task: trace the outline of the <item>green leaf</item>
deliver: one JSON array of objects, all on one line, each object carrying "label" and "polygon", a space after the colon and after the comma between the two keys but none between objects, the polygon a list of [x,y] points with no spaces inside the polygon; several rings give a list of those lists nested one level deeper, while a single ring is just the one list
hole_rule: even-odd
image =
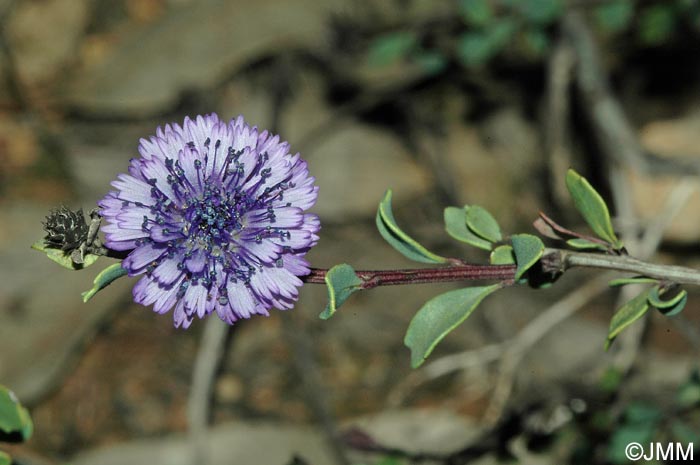
[{"label": "green leaf", "polygon": [[11,435],[18,434],[23,441],[29,440],[33,432],[33,425],[29,413],[19,402],[14,393],[0,384],[0,431],[6,435]]},{"label": "green leaf", "polygon": [[65,268],[72,270],[81,270],[95,263],[95,262],[100,256],[92,254],[86,254],[84,257],[84,264],[77,264],[73,262],[70,255],[65,253],[59,249],[47,247],[43,239],[41,239],[33,244],[30,248],[45,253],[47,257]]},{"label": "green leaf", "polygon": [[6,453],[2,451],[0,451],[0,465],[10,465],[12,464],[12,460],[10,456]]},{"label": "green leaf", "polygon": [[620,32],[629,26],[634,14],[634,5],[632,1],[628,0],[615,0],[597,7],[594,11],[595,18],[597,23],[602,30],[609,33],[615,33]]},{"label": "green leaf", "polygon": [[513,247],[509,245],[502,245],[497,247],[491,252],[490,257],[490,263],[494,265],[511,265],[516,263],[516,258],[514,252]]},{"label": "green leaf", "polygon": [[616,279],[609,282],[609,286],[614,287],[621,286],[629,284],[654,284],[659,283],[657,279],[640,276],[637,277],[623,278]]},{"label": "green leaf", "polygon": [[523,34],[523,40],[527,50],[536,57],[542,57],[549,49],[550,45],[550,41],[549,37],[544,30],[537,28],[533,28],[531,29],[527,29]]},{"label": "green leaf", "polygon": [[688,380],[679,387],[676,397],[676,404],[683,409],[687,409],[700,404],[700,378],[697,371],[694,371]]},{"label": "green leaf", "polygon": [[406,57],[415,46],[418,41],[414,33],[409,31],[398,31],[383,35],[378,37],[371,43],[367,59],[368,63],[373,66],[386,66],[394,63]]},{"label": "green leaf", "polygon": [[558,18],[562,11],[563,6],[561,0],[522,0],[520,3],[521,11],[527,20],[533,23],[544,25],[548,24],[554,21]]},{"label": "green leaf", "polygon": [[667,291],[661,291],[660,286],[655,286],[650,290],[648,300],[649,304],[659,310],[667,316],[673,316],[679,314],[685,306],[687,302],[687,290],[682,290],[668,300],[663,300],[661,296]]},{"label": "green leaf", "polygon": [[611,244],[612,247],[617,250],[622,248],[623,244],[617,237],[614,232],[609,212],[606,204],[602,198],[586,179],[573,170],[569,168],[566,178],[566,184],[572,198],[577,209],[596,235]]},{"label": "green leaf", "polygon": [[606,351],[613,341],[622,331],[644,315],[648,310],[649,306],[648,299],[650,290],[645,290],[618,309],[611,319],[606,345]]},{"label": "green leaf", "polygon": [[396,222],[392,212],[391,203],[392,193],[389,189],[385,195],[379,206],[376,218],[376,224],[379,231],[383,238],[398,251],[408,258],[415,261],[426,263],[445,263],[449,260],[429,251],[400,229]]},{"label": "green leaf", "polygon": [[484,26],[488,24],[493,17],[493,12],[489,0],[459,0],[459,9],[468,25],[477,26]]},{"label": "green leaf", "polygon": [[581,250],[594,249],[596,250],[607,251],[609,248],[602,244],[593,242],[582,238],[574,238],[566,241],[566,244],[573,248]]},{"label": "green leaf", "polygon": [[353,268],[347,264],[340,264],[331,268],[327,273],[325,279],[328,291],[328,303],[325,309],[318,317],[325,320],[330,318],[345,301],[355,292],[361,289],[362,281],[356,274]]},{"label": "green leaf", "polygon": [[536,236],[528,234],[519,234],[511,236],[511,241],[516,259],[517,268],[515,276],[516,281],[542,257],[545,247],[542,241]]},{"label": "green leaf", "polygon": [[675,28],[676,22],[676,17],[672,6],[668,5],[657,4],[650,6],[642,11],[639,20],[639,33],[641,41],[645,44],[650,45],[658,45],[669,39]]},{"label": "green leaf", "polygon": [[476,66],[484,64],[498,52],[498,48],[494,46],[488,35],[482,32],[469,32],[462,34],[457,45],[457,51],[458,57],[463,64],[468,67]]},{"label": "green leaf", "polygon": [[117,279],[128,274],[127,270],[121,267],[121,262],[110,265],[99,273],[95,278],[93,282],[93,286],[90,290],[86,291],[81,294],[84,303],[91,299],[95,294],[109,285]]},{"label": "green leaf", "polygon": [[414,369],[422,364],[441,340],[468,317],[486,296],[501,288],[500,283],[488,286],[465,288],[447,292],[431,299],[418,311],[411,321],[404,340],[405,345],[411,350],[411,364]]},{"label": "green leaf", "polygon": [[697,429],[690,426],[686,423],[680,420],[674,420],[671,424],[671,432],[674,439],[684,445],[693,444],[700,442],[700,434]]},{"label": "green leaf", "polygon": [[448,60],[443,54],[437,51],[427,50],[422,50],[412,55],[412,60],[420,66],[426,74],[433,75],[441,72],[448,66]]},{"label": "green leaf", "polygon": [[491,250],[492,246],[490,242],[479,237],[467,228],[466,222],[468,205],[464,208],[452,207],[445,208],[444,213],[445,228],[448,234],[455,239],[485,250]]},{"label": "green leaf", "polygon": [[466,223],[470,230],[482,238],[490,242],[497,242],[502,240],[501,230],[496,220],[486,209],[476,205],[468,208],[466,212]]},{"label": "green leaf", "polygon": [[656,286],[650,289],[648,300],[649,304],[659,309],[664,309],[668,308],[673,307],[680,302],[683,298],[687,296],[687,291],[682,290],[670,299],[664,301],[661,296],[667,292],[661,290],[660,286]]}]

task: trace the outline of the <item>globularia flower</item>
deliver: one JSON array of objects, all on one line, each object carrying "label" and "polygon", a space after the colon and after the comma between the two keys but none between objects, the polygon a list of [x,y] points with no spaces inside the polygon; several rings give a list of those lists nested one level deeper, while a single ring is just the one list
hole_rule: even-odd
[{"label": "globularia flower", "polygon": [[165,313],[174,307],[175,326],[188,328],[195,316],[202,318],[214,311],[228,324],[255,314],[268,315],[269,308],[290,309],[298,296],[299,277],[311,271],[303,255],[317,242],[320,223],[316,215],[304,212],[315,203],[318,189],[299,154],[290,155],[288,143],[269,133],[247,125],[241,116],[227,123],[212,114],[192,120],[186,117],[183,126],[174,123],[158,129],[154,137],[141,140],[138,148],[141,157],[131,161],[128,174],[121,174],[112,184],[116,189],[99,202],[101,214],[108,223],[104,228],[107,248],[130,252],[122,264],[131,276],[143,275],[133,289],[135,301],[144,305],[153,305],[154,312]]}]

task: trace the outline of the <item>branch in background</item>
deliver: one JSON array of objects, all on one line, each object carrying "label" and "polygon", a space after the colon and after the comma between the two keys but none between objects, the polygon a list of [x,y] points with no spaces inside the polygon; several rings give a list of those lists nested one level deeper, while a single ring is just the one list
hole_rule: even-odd
[{"label": "branch in background", "polygon": [[695,175],[700,174],[700,164],[697,160],[661,157],[644,149],[638,141],[635,130],[629,121],[620,103],[613,94],[606,74],[603,69],[599,52],[592,34],[581,13],[572,11],[566,14],[563,23],[564,34],[568,37],[575,50],[577,63],[576,70],[576,80],[582,101],[582,106],[596,133],[599,142],[603,151],[619,164],[629,166],[644,173],[656,175],[662,174]]}]

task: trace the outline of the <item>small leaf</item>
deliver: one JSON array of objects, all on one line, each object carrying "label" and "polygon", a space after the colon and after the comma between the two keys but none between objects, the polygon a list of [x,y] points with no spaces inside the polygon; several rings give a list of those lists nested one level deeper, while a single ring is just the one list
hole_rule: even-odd
[{"label": "small leaf", "polygon": [[70,255],[59,249],[47,247],[43,239],[41,239],[33,244],[30,248],[45,253],[47,257],[65,268],[72,270],[81,270],[95,263],[95,262],[100,256],[92,254],[86,254],[84,257],[84,264],[77,264],[73,262]]},{"label": "small leaf", "polygon": [[641,12],[639,20],[639,34],[643,43],[649,45],[658,45],[669,39],[675,28],[676,22],[676,17],[672,6],[659,4],[650,6]]},{"label": "small leaf", "polygon": [[500,283],[488,286],[465,288],[447,292],[431,299],[418,311],[411,321],[404,340],[405,345],[411,350],[411,364],[414,369],[420,366],[442,339],[468,317],[486,296],[501,288]]},{"label": "small leaf", "polygon": [[573,170],[569,168],[566,178],[566,184],[572,198],[577,209],[594,232],[601,238],[611,244],[614,249],[618,250],[622,248],[623,244],[615,235],[607,206],[602,198],[586,179]]},{"label": "small leaf", "polygon": [[490,242],[498,242],[502,240],[502,237],[499,225],[493,216],[485,209],[476,205],[470,207],[466,212],[466,223],[470,230],[482,238]]},{"label": "small leaf", "polygon": [[420,50],[412,55],[411,59],[421,67],[426,74],[430,75],[434,75],[443,71],[448,66],[448,60],[443,54],[437,51],[427,50]]},{"label": "small leaf", "polygon": [[355,273],[354,269],[349,264],[340,264],[331,268],[327,273],[325,279],[328,291],[328,303],[325,309],[318,317],[325,320],[330,318],[337,310],[349,297],[352,294],[360,289],[363,282]]},{"label": "small leaf", "polygon": [[580,238],[574,238],[566,241],[566,244],[573,248],[583,250],[592,249],[606,251],[609,249],[605,245],[598,243],[593,242],[586,239]]},{"label": "small leaf", "polygon": [[482,65],[498,52],[498,48],[493,45],[487,34],[480,32],[470,32],[462,34],[458,42],[457,47],[458,57],[463,64],[468,67]]},{"label": "small leaf", "polygon": [[615,33],[620,32],[628,26],[634,14],[634,6],[631,0],[615,0],[608,3],[598,6],[594,11],[596,22],[603,31],[611,33]]},{"label": "small leaf", "polygon": [[380,204],[378,210],[376,217],[376,224],[379,231],[383,238],[398,251],[408,258],[415,261],[426,263],[445,263],[449,260],[429,251],[413,239],[400,229],[396,222],[392,212],[391,205],[392,191],[388,190]]},{"label": "small leaf", "polygon": [[550,23],[557,19],[562,10],[562,0],[521,0],[520,5],[523,13],[526,19],[533,23],[545,25]]},{"label": "small leaf", "polygon": [[368,52],[368,63],[373,66],[386,66],[394,63],[406,57],[416,44],[417,39],[414,33],[409,31],[396,31],[376,38],[372,43]]},{"label": "small leaf", "polygon": [[509,245],[502,245],[497,247],[491,252],[490,257],[490,263],[494,265],[511,265],[516,263],[516,260],[514,252],[513,247]]},{"label": "small leaf", "polygon": [[12,460],[10,456],[6,453],[2,451],[0,451],[0,465],[10,465],[12,464]]},{"label": "small leaf", "polygon": [[648,299],[650,290],[645,290],[618,309],[611,319],[606,345],[606,350],[621,331],[643,316],[648,310],[649,306]]},{"label": "small leaf", "polygon": [[650,291],[648,299],[649,304],[657,309],[667,316],[674,316],[680,313],[684,308],[687,302],[687,290],[682,290],[668,300],[662,300],[661,295],[666,293],[661,291],[659,286],[655,286]]},{"label": "small leaf", "polygon": [[468,206],[464,208],[452,207],[445,208],[444,213],[445,228],[448,234],[455,239],[485,250],[491,250],[492,246],[490,242],[477,236],[476,234],[469,230],[466,224],[466,217]]},{"label": "small leaf", "polygon": [[511,236],[511,241],[516,259],[517,268],[515,276],[516,281],[542,257],[545,247],[543,243],[538,237],[527,234],[519,234]]},{"label": "small leaf", "polygon": [[609,282],[609,286],[614,287],[621,286],[629,284],[657,284],[658,280],[653,278],[649,278],[641,276],[636,277],[622,278],[616,279]]},{"label": "small leaf", "polygon": [[493,17],[493,12],[489,0],[459,0],[459,6],[460,10],[467,23],[473,26],[486,26]]},{"label": "small leaf", "polygon": [[523,32],[523,41],[527,50],[536,57],[540,57],[546,53],[550,46],[550,41],[549,37],[544,30],[537,28],[531,28],[533,29],[528,29]]},{"label": "small leaf", "polygon": [[127,270],[122,268],[121,263],[116,263],[109,266],[99,273],[95,278],[93,282],[93,287],[89,290],[81,294],[84,303],[91,299],[95,294],[109,285],[117,279],[128,274]]},{"label": "small leaf", "polygon": [[660,296],[666,294],[666,291],[661,291],[660,286],[656,286],[651,288],[648,299],[649,303],[653,306],[659,309],[664,309],[672,307],[679,303],[683,298],[687,296],[687,291],[682,290],[670,299],[668,300],[663,300]]},{"label": "small leaf", "polygon": [[700,379],[697,371],[693,371],[689,379],[680,386],[676,395],[676,404],[683,409],[687,409],[700,404]]},{"label": "small leaf", "polygon": [[19,402],[14,393],[0,384],[0,440],[7,440],[8,436],[14,440],[13,436],[18,435],[21,441],[25,441],[29,439],[33,432],[33,425],[28,412]]}]

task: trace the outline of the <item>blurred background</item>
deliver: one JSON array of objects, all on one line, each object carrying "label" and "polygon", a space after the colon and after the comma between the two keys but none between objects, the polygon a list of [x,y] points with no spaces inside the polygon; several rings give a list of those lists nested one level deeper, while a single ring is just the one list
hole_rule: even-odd
[{"label": "blurred background", "polygon": [[[305,158],[320,187],[321,242],[308,256],[316,268],[346,262],[358,269],[414,266],[382,241],[373,224],[377,205],[387,187],[393,189],[396,220],[435,253],[486,263],[487,255],[452,241],[443,231],[442,210],[449,205],[478,204],[490,210],[507,233],[534,232],[531,224],[541,209],[571,229],[583,228],[562,183],[568,166],[585,175],[609,202],[618,228],[632,255],[700,268],[700,214],[697,176],[700,172],[700,1],[691,0],[0,0],[0,382],[13,390],[32,413],[36,432],[28,443],[7,448],[19,464],[197,464],[188,457],[188,396],[205,323],[197,320],[188,331],[173,329],[172,320],[131,302],[132,279],[121,279],[84,305],[79,297],[108,259],[83,272],[66,271],[28,247],[43,235],[41,223],[49,210],[62,204],[89,211],[135,155],[139,138],[153,134],[158,125],[213,111],[226,120],[242,113],[248,122],[281,134]],[[629,329],[607,353],[603,348],[610,317],[624,297],[593,272],[572,271],[547,290],[511,288],[486,301],[469,320],[445,339],[422,368],[412,371],[402,337],[412,316],[426,300],[456,285],[381,288],[356,295],[329,321],[318,320],[327,296],[323,286],[305,285],[295,310],[241,322],[227,336],[224,357],[213,378],[211,428],[206,439],[212,464],[333,464],[398,465],[414,463],[625,463],[624,446],[631,441],[693,442],[700,448],[700,379],[696,371],[700,341],[700,293],[692,287],[686,311],[673,319],[652,313]]]}]

